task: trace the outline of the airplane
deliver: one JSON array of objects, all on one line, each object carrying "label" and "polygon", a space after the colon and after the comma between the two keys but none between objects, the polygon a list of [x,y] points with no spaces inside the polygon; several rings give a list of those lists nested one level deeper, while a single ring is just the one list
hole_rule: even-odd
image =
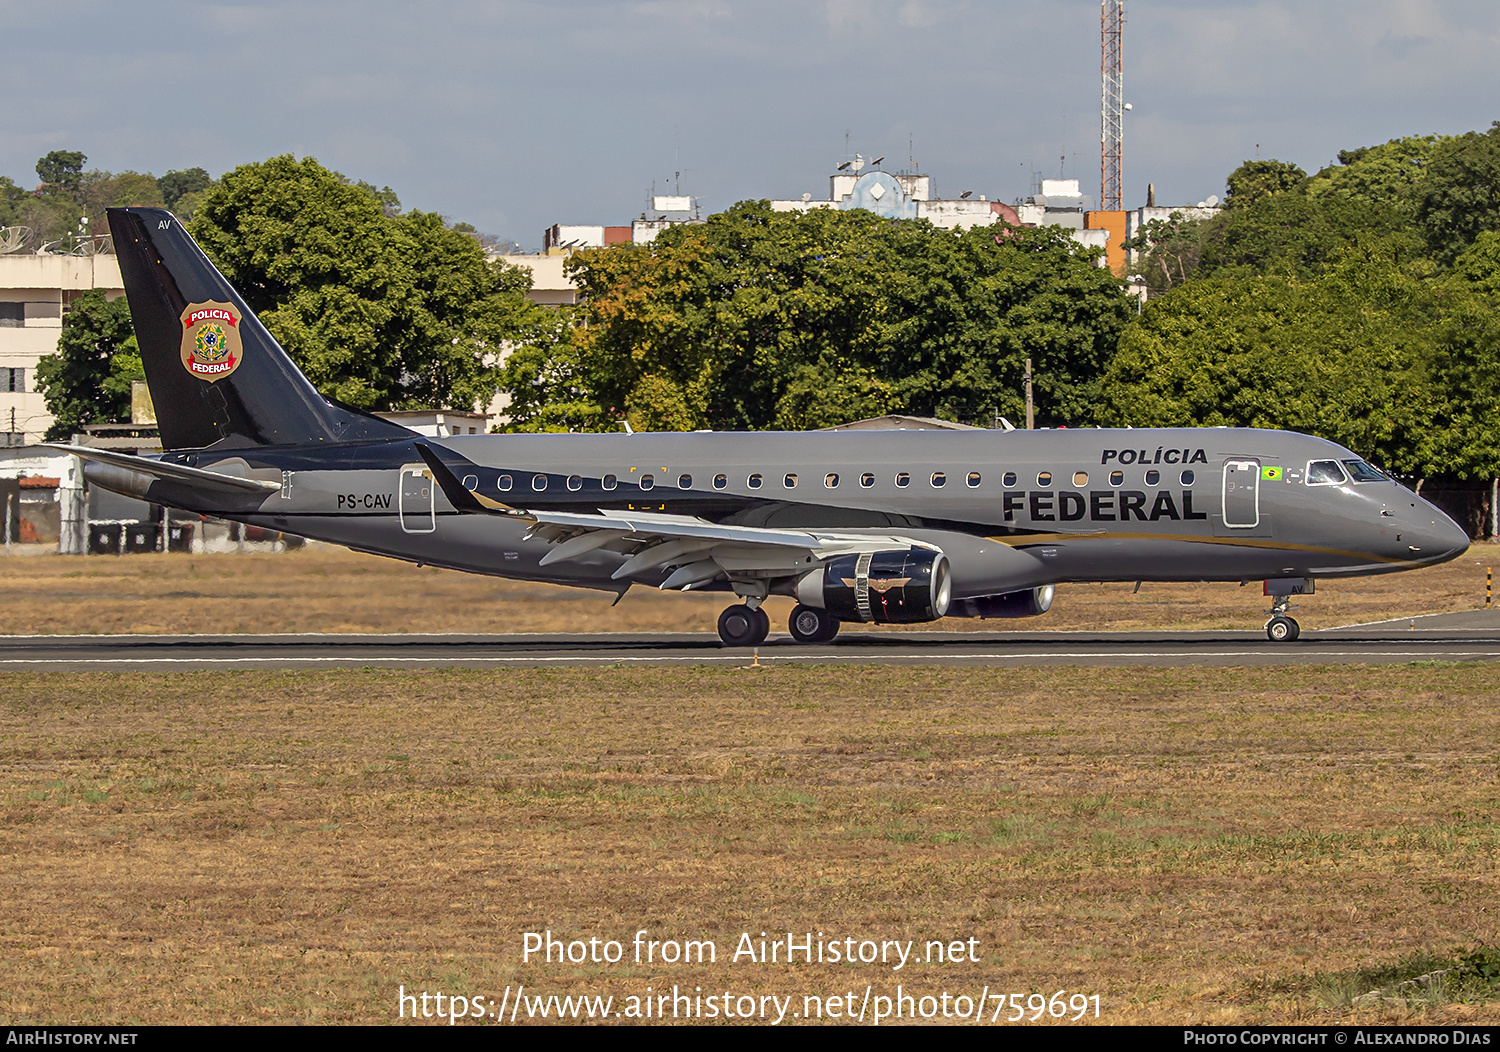
[{"label": "airplane", "polygon": [[84,458],[88,481],[142,500],[431,566],[615,592],[617,601],[633,586],[734,593],[717,624],[725,646],[756,646],[771,627],[762,603],[773,594],[797,599],[788,630],[799,643],[829,643],[844,623],[909,624],[949,617],[1011,618],[1045,614],[1060,583],[1107,581],[1261,581],[1273,604],[1265,631],[1275,643],[1296,640],[1301,630],[1287,612],[1292,595],[1314,594],[1316,579],[1388,573],[1450,561],[1468,548],[1467,534],[1441,511],[1348,449],[1325,440],[1289,432],[1229,428],[695,433],[513,434],[429,437],[321,396],[169,211],[124,207],[107,213],[165,451],[151,458],[73,446],[55,446]]}]

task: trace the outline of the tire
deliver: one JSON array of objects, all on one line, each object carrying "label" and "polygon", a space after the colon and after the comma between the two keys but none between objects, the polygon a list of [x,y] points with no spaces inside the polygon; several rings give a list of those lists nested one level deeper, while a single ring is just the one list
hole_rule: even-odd
[{"label": "tire", "polygon": [[769,631],[769,616],[761,609],[753,610],[742,604],[726,608],[721,614],[718,621],[718,631],[724,645],[734,647],[750,647],[757,646],[764,641]]},{"label": "tire", "polygon": [[1291,642],[1297,640],[1300,634],[1300,626],[1293,618],[1282,616],[1272,617],[1265,627],[1269,639],[1273,642]]},{"label": "tire", "polygon": [[827,643],[837,635],[839,628],[839,621],[823,610],[798,604],[791,613],[789,621],[789,632],[798,643],[811,644]]}]

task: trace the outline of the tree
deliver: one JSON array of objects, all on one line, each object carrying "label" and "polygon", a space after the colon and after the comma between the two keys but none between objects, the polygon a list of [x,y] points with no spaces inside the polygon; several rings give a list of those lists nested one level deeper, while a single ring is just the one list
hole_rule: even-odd
[{"label": "tree", "polygon": [[492,361],[506,342],[528,334],[540,310],[525,300],[530,275],[488,261],[474,240],[446,228],[439,216],[418,212],[389,217],[380,196],[319,165],[315,159],[284,156],[234,169],[206,192],[189,229],[316,387],[338,400],[364,409],[471,408],[493,396],[496,382]]},{"label": "tree", "polygon": [[124,297],[109,301],[102,290],[94,289],[80,295],[64,316],[56,353],[41,357],[36,368],[37,387],[55,421],[44,437],[49,441],[65,440],[83,424],[128,420],[130,409],[130,380],[143,378],[128,305]]},{"label": "tree", "polygon": [[1451,262],[1476,240],[1480,232],[1500,229],[1500,120],[1486,133],[1471,132],[1447,140],[1433,150],[1416,212],[1433,254],[1444,262]]},{"label": "tree", "polygon": [[75,151],[52,151],[37,161],[36,172],[41,181],[49,187],[69,193],[77,192],[81,181],[83,166],[87,159],[83,153]]},{"label": "tree", "polygon": [[649,245],[625,245],[575,254],[569,266],[585,300],[575,324],[552,341],[511,357],[504,377],[517,429],[558,426],[611,427],[624,414],[637,429],[819,427],[892,410],[970,420],[1021,412],[1024,359],[1037,361],[1039,414],[1044,421],[1064,422],[1089,416],[1092,388],[1131,309],[1118,282],[1060,230],[989,228],[942,232],[924,221],[891,221],[861,210],[776,213],[764,202],[745,202],[700,224],[671,227]]},{"label": "tree", "polygon": [[1393,257],[1405,260],[1421,253],[1422,240],[1407,228],[1403,215],[1391,209],[1339,196],[1312,198],[1300,192],[1288,191],[1264,196],[1251,205],[1221,213],[1207,224],[1202,236],[1198,276],[1204,278],[1234,274],[1278,274],[1308,278],[1315,276],[1350,250],[1357,242],[1384,238]]},{"label": "tree", "polygon": [[1272,159],[1246,161],[1229,175],[1226,181],[1227,189],[1225,208],[1231,210],[1247,207],[1266,197],[1286,192],[1302,190],[1307,180],[1306,173],[1297,165]]},{"label": "tree", "polygon": [[16,224],[20,215],[22,203],[27,196],[26,192],[7,177],[0,176],[0,226],[7,226]]},{"label": "tree", "polygon": [[1103,382],[1099,421],[1108,426],[1217,426],[1279,428],[1320,435],[1376,458],[1396,471],[1426,473],[1433,465],[1422,441],[1437,411],[1453,394],[1432,384],[1425,365],[1436,342],[1442,308],[1432,289],[1381,256],[1351,252],[1320,278],[1308,281],[1287,277],[1210,278],[1192,282],[1152,301],[1121,337],[1119,351]]},{"label": "tree", "polygon": [[133,206],[160,207],[164,204],[156,177],[128,170],[117,174],[99,170],[91,170],[84,175],[73,197],[77,203],[80,214],[88,217],[90,227],[96,232],[104,232],[106,228],[106,209],[113,207],[128,207]]},{"label": "tree", "polygon": [[1430,135],[1393,139],[1384,144],[1338,152],[1339,165],[1319,171],[1307,184],[1307,194],[1314,198],[1337,197],[1399,212],[1409,220],[1415,218],[1418,197],[1425,181],[1429,163],[1438,147],[1449,141],[1449,137]]},{"label": "tree", "polygon": [[1156,295],[1187,282],[1197,270],[1203,249],[1205,232],[1208,227],[1203,221],[1186,218],[1181,211],[1173,211],[1166,220],[1153,219],[1137,230],[1137,234],[1126,242],[1124,247],[1128,250],[1143,254],[1136,265],[1151,294]]},{"label": "tree", "polygon": [[208,189],[214,183],[206,170],[200,167],[195,167],[190,169],[169,171],[157,180],[159,192],[165,207],[175,210],[182,199],[190,194],[198,194]]}]

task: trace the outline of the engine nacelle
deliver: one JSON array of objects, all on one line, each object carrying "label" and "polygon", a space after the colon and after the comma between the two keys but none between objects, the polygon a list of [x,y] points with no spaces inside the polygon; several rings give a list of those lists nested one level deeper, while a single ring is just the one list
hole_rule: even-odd
[{"label": "engine nacelle", "polygon": [[1018,618],[1036,616],[1046,613],[1050,608],[1056,590],[1051,584],[1002,594],[957,600],[952,605],[949,614],[956,617],[998,618]]},{"label": "engine nacelle", "polygon": [[821,569],[804,574],[797,582],[795,595],[802,604],[825,610],[840,620],[882,623],[912,623],[936,620],[948,614],[951,598],[951,583],[948,560],[941,551],[914,547],[908,550],[896,550],[837,557],[826,562]]}]

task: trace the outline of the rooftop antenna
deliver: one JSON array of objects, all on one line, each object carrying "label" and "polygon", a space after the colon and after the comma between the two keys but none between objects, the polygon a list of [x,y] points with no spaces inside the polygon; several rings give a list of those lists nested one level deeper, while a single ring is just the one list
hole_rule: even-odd
[{"label": "rooftop antenna", "polygon": [[1101,0],[1102,59],[1101,64],[1101,210],[1118,211],[1122,209],[1123,159],[1123,115],[1126,107],[1123,101],[1123,71],[1122,34],[1124,19],[1124,0]]}]

